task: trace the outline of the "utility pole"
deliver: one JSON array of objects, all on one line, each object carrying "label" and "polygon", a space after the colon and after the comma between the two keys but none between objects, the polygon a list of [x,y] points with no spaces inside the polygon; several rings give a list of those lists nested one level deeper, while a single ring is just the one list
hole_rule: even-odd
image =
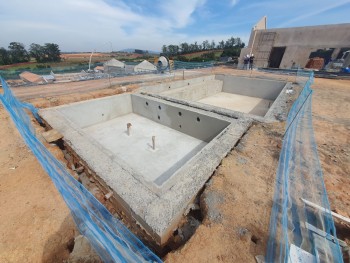
[{"label": "utility pole", "polygon": [[91,62],[93,54],[96,50],[94,49],[91,53],[89,61],[89,67],[88,72],[92,71],[91,70]]}]

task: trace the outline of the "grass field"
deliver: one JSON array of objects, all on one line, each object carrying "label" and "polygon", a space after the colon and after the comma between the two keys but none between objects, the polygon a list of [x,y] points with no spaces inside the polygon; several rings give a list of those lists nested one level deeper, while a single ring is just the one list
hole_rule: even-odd
[{"label": "grass field", "polygon": [[[30,70],[42,68],[49,68],[70,67],[80,65],[88,65],[91,53],[72,53],[74,54],[63,53],[61,56],[61,62],[37,63],[32,57],[31,61],[22,63],[16,63],[16,64],[0,66],[0,70],[9,71]],[[114,52],[112,53],[94,53],[92,57],[91,62],[93,64],[107,61],[113,58],[124,61],[133,61],[137,62],[147,58],[140,54],[121,52]]]},{"label": "grass field", "polygon": [[192,59],[196,57],[200,57],[205,54],[214,52],[215,56],[215,58],[219,58],[223,52],[223,50],[210,50],[206,51],[201,51],[187,54],[181,55],[189,59]]}]

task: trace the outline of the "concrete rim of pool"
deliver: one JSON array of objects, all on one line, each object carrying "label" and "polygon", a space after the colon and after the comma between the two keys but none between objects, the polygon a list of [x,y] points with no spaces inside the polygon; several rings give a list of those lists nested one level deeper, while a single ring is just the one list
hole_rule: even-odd
[{"label": "concrete rim of pool", "polygon": [[[164,245],[175,230],[188,206],[193,200],[225,156],[233,147],[250,125],[251,120],[243,119],[234,119],[197,109],[138,94],[123,94],[65,105],[47,109],[40,110],[40,115],[51,127],[63,134],[65,143],[93,170],[102,182],[114,195],[121,210],[136,221],[153,239],[160,246]],[[127,133],[127,123],[131,123],[131,137]],[[155,136],[156,148],[152,148],[152,136]],[[157,162],[148,156],[156,156],[161,162]],[[153,169],[158,168],[158,174],[152,174]]]},{"label": "concrete rim of pool", "polygon": [[213,112],[233,118],[247,118],[262,122],[270,122],[279,121],[285,119],[287,115],[286,108],[287,101],[289,97],[286,91],[292,87],[291,83],[285,81],[259,78],[241,77],[230,75],[211,75],[185,80],[180,80],[162,84],[142,87],[139,92],[142,94],[189,106],[207,111]]}]

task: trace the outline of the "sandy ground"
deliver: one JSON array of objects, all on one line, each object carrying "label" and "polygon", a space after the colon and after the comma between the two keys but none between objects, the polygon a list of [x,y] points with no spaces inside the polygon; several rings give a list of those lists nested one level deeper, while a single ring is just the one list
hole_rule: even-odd
[{"label": "sandy ground", "polygon": [[[75,226],[69,211],[48,175],[43,170],[38,162],[23,141],[20,135],[9,116],[2,106],[0,106],[0,210],[0,262],[60,262],[70,254],[67,248],[68,241],[76,234]],[[57,146],[47,146],[61,159]]]},{"label": "sandy ground", "polygon": [[[24,86],[14,87],[13,90],[14,94],[21,100],[27,100],[51,97],[57,97],[59,96],[80,93],[79,94],[91,92],[100,90],[105,93],[107,91],[115,88],[128,86],[132,84],[138,86],[147,85],[151,83],[171,81],[183,78],[183,71],[177,71],[172,73],[160,74],[145,74],[112,78],[108,79],[103,79],[84,81],[70,82],[56,83],[43,85]],[[185,77],[207,74],[213,71],[210,70],[204,70],[200,71],[187,71]]]},{"label": "sandy ground", "polygon": [[[272,125],[257,125],[252,127],[240,143],[222,163],[203,195],[203,205],[208,211],[203,223],[185,246],[181,249],[168,255],[167,262],[256,262],[254,256],[265,254],[268,235],[268,228],[275,182],[275,177],[284,127],[281,123]],[[350,218],[350,196],[349,192],[350,172],[350,81],[338,80],[316,79],[313,87],[314,91],[313,100],[313,123],[322,167],[332,210]],[[342,225],[338,235],[350,245],[350,226]]]},{"label": "sandy ground", "polygon": [[[254,125],[242,139],[237,147],[224,159],[201,197],[201,205],[203,212],[203,222],[192,237],[183,247],[165,257],[167,262],[255,262],[254,256],[265,253],[275,176],[284,125],[279,123],[272,125]],[[5,110],[1,105],[0,110],[0,231],[0,262],[61,262],[68,257],[69,240],[77,234],[73,221],[65,204],[46,173],[42,169],[31,152],[28,150]],[[347,190],[350,180],[349,166],[350,156],[350,81],[337,80],[315,79],[313,103],[314,127],[323,171],[332,209],[346,216],[350,216],[350,196]],[[45,93],[46,98],[29,99],[38,107],[45,107],[124,92],[120,87],[84,91],[83,86],[76,92],[72,92],[68,95],[55,96],[49,92]],[[250,73],[226,68],[213,70],[218,73],[251,75]],[[54,146],[46,145],[61,161],[63,159],[61,152]],[[135,89],[137,84],[125,86],[128,91]],[[279,79],[293,79],[289,76],[273,76]],[[266,76],[266,73],[252,72],[256,76]],[[344,239],[350,240],[345,231]],[[83,81],[82,85],[90,83]]]}]

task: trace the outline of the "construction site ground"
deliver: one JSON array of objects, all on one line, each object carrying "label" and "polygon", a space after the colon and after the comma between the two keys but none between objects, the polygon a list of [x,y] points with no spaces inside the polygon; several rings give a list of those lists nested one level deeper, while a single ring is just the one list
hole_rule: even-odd
[{"label": "construction site ground", "polygon": [[[170,253],[163,259],[167,262],[256,262],[254,256],[265,254],[271,208],[275,183],[275,178],[284,129],[284,122],[273,124],[257,124],[253,125],[230,154],[222,162],[205,188],[201,196],[201,208],[203,220],[194,234],[185,245]],[[0,105],[0,262],[62,262],[68,259],[73,244],[72,240],[78,233],[68,209],[49,177],[43,170],[34,156],[25,144],[7,112]],[[313,98],[313,124],[321,163],[332,210],[346,217],[350,217],[350,137],[350,80],[315,79]],[[167,78],[158,78],[142,76],[134,76],[131,78],[121,79],[90,81],[30,87],[15,90],[15,94],[38,107],[48,107],[135,90],[144,81],[151,83],[170,80]],[[296,76],[272,75],[267,73],[243,71],[222,67],[193,72],[186,72],[185,77],[212,73],[242,75],[257,77],[271,77],[285,80],[294,81]],[[338,224],[338,235],[350,245],[350,225]],[[60,161],[65,162],[62,151],[55,144],[45,144]],[[32,121],[39,137],[44,128]],[[171,80],[183,78],[183,72],[178,72]]]}]

